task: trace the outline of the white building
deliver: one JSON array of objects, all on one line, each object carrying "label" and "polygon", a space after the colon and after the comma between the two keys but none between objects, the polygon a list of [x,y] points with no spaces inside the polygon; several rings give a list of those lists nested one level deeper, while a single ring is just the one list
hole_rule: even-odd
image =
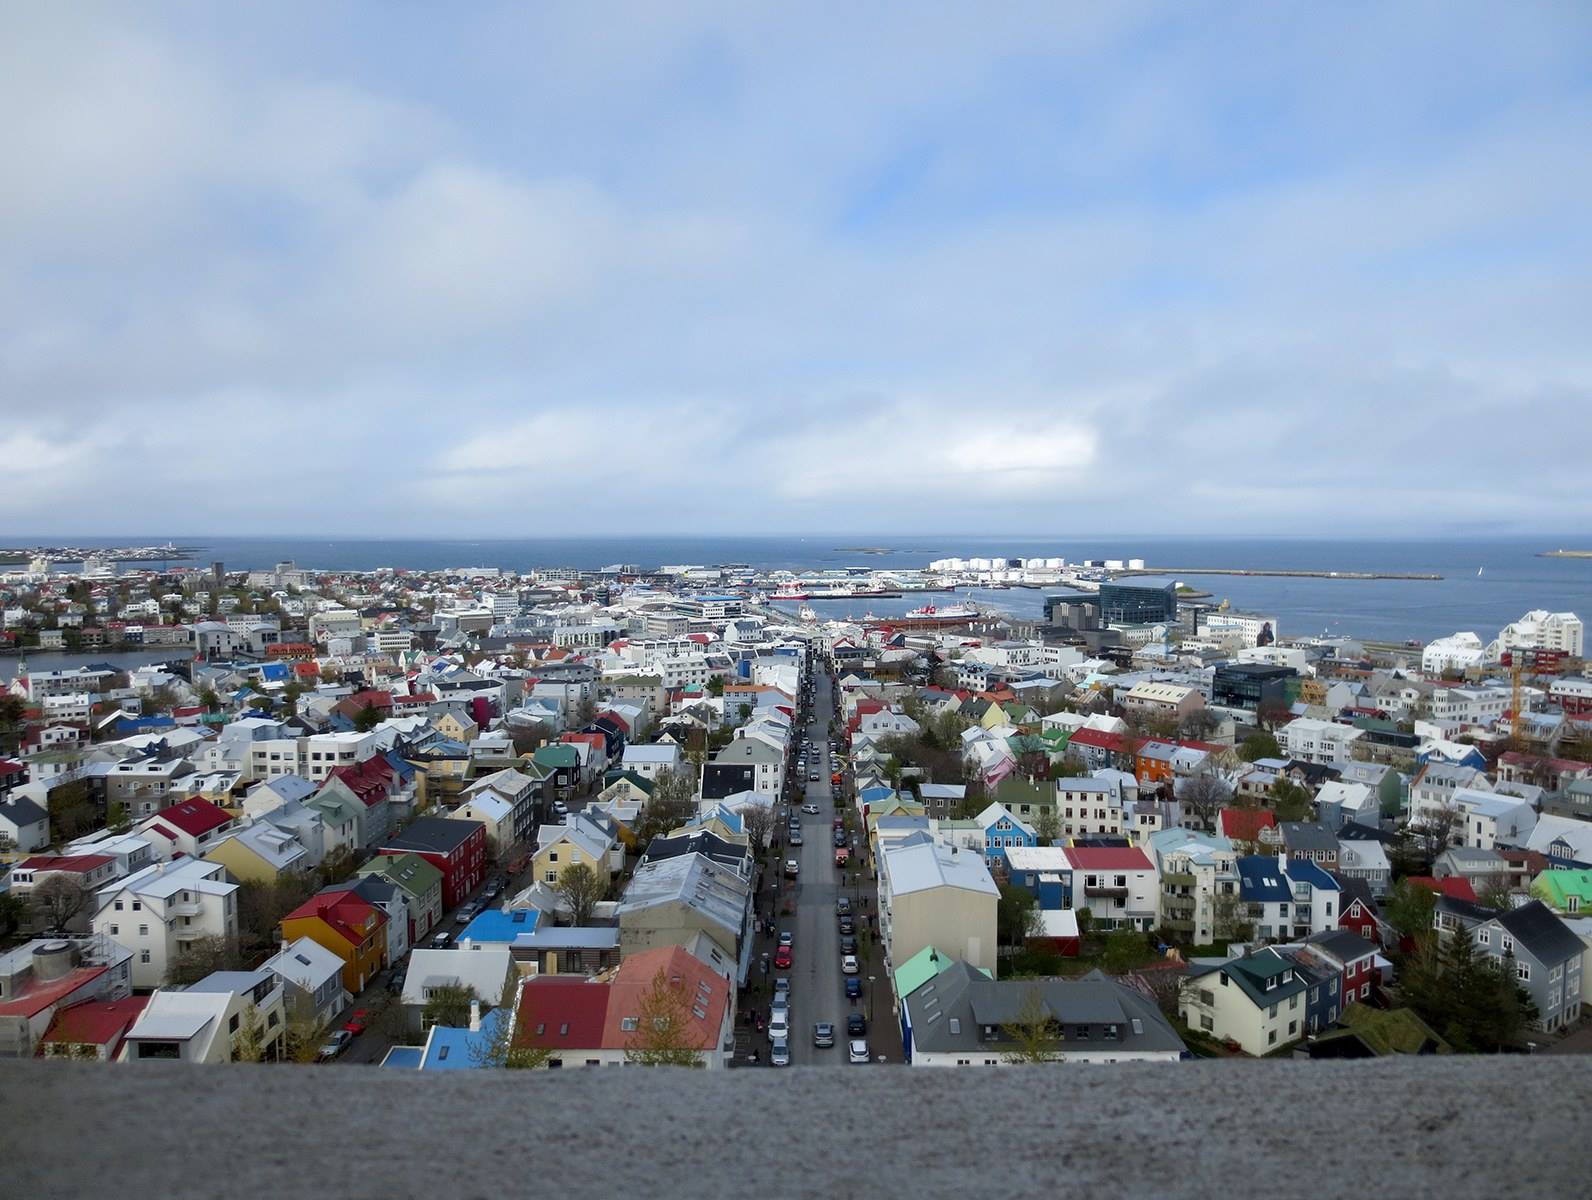
[{"label": "white building", "polygon": [[1310,718],[1299,718],[1288,723],[1278,734],[1278,741],[1287,756],[1308,762],[1325,763],[1351,759],[1353,744],[1364,735],[1365,731],[1356,727]]},{"label": "white building", "polygon": [[1487,648],[1475,632],[1459,632],[1452,635],[1436,639],[1426,645],[1422,652],[1422,671],[1435,675],[1448,671],[1462,671],[1483,663]]},{"label": "white building", "polygon": [[197,858],[155,864],[100,889],[92,928],[134,951],[133,983],[136,988],[149,989],[163,985],[172,961],[187,943],[216,935],[235,943],[238,931],[236,884],[225,882],[224,866]]},{"label": "white building", "polygon": [[1576,614],[1567,612],[1550,613],[1545,610],[1534,610],[1524,615],[1521,619],[1506,626],[1488,649],[1488,660],[1497,661],[1503,652],[1515,649],[1538,649],[1559,651],[1573,657],[1583,657],[1583,623]]}]

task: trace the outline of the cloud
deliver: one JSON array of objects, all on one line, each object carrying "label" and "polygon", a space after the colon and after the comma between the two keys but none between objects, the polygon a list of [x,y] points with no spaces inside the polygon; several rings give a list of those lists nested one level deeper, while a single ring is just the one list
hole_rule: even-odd
[{"label": "cloud", "polygon": [[[1592,97],[1579,52],[1592,20],[1574,8],[1438,6],[1278,15],[1244,7],[1191,22],[1155,6],[756,10],[709,4],[622,7],[598,22],[578,9],[486,4],[460,15],[293,5],[181,18],[120,7],[14,7],[0,17],[0,163],[0,416],[15,489],[7,522],[20,532],[384,532],[520,533],[527,515],[593,532],[1048,530],[1314,530],[1328,511],[1339,531],[1393,532],[1504,518],[1523,530],[1592,521],[1575,437],[1592,403],[1584,314],[1592,309],[1592,242],[1582,213],[1592,174],[1583,146]],[[106,506],[113,487],[137,487],[137,507]]]}]

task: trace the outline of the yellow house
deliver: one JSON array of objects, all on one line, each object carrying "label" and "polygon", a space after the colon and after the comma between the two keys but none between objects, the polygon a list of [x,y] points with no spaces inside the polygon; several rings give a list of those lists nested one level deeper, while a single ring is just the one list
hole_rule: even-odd
[{"label": "yellow house", "polygon": [[1010,723],[1003,707],[997,702],[991,701],[987,709],[979,721],[980,726],[987,730]]},{"label": "yellow house", "polygon": [[245,827],[213,846],[204,856],[205,860],[223,865],[231,876],[239,882],[275,883],[283,874],[306,871],[312,866],[309,853],[293,834],[262,821]]},{"label": "yellow house", "polygon": [[548,841],[539,846],[533,858],[533,880],[556,886],[563,871],[577,864],[587,865],[605,882],[614,874],[611,859],[616,842],[588,821],[575,821],[562,826],[548,825],[541,827],[539,838],[546,837]]}]

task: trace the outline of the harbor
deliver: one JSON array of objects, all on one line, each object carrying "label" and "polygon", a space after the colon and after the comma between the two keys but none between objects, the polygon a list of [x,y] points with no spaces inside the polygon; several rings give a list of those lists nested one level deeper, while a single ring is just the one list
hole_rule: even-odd
[{"label": "harbor", "polygon": [[1115,573],[1120,577],[1166,575],[1208,575],[1256,577],[1313,578],[1366,581],[1371,580],[1439,581],[1445,578],[1441,574],[1406,572],[1374,572],[1296,569],[1202,568],[1170,567],[1123,569]]}]

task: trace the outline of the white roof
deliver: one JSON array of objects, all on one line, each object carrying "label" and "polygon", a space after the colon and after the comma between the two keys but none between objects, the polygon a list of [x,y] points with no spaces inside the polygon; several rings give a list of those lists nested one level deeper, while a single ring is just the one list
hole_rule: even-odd
[{"label": "white roof", "polygon": [[951,887],[998,898],[999,893],[981,856],[975,853],[964,853],[930,842],[917,843],[885,848],[883,856],[883,867],[889,879],[891,895],[896,896],[943,887]]},{"label": "white roof", "polygon": [[623,761],[629,763],[675,763],[681,758],[679,745],[671,744],[627,745],[623,755]]},{"label": "white roof", "polygon": [[98,892],[102,905],[124,891],[132,891],[142,896],[164,899],[185,890],[214,895],[227,895],[236,892],[238,885],[225,882],[223,878],[225,870],[222,864],[199,859],[177,859],[167,863],[156,863],[101,888]]},{"label": "white roof", "polygon": [[1561,839],[1571,847],[1574,859],[1581,862],[1592,862],[1592,823],[1550,815],[1541,815],[1527,840],[1526,848],[1545,853],[1553,842]]},{"label": "white roof", "polygon": [[511,951],[507,945],[470,942],[455,949],[438,949],[418,948],[411,951],[409,968],[405,978],[402,999],[405,1005],[422,1005],[426,1002],[425,988],[451,984],[473,988],[478,996],[494,1004],[501,995],[511,967]]},{"label": "white roof", "polygon": [[1071,865],[1065,855],[1065,848],[1059,846],[1037,847],[1018,847],[1008,847],[1005,852],[1010,868],[1015,871],[1031,871],[1048,872],[1071,871]]},{"label": "white roof", "polygon": [[515,806],[494,792],[487,791],[473,795],[455,811],[455,815],[468,810],[484,820],[498,822],[511,815]]},{"label": "white roof", "polygon": [[1075,911],[1070,909],[1039,910],[1038,914],[1040,931],[1040,936],[1056,938],[1079,937],[1079,929]]},{"label": "white roof", "polygon": [[339,956],[308,937],[300,937],[262,965],[266,969],[312,993],[333,976],[340,972],[344,964]]}]

